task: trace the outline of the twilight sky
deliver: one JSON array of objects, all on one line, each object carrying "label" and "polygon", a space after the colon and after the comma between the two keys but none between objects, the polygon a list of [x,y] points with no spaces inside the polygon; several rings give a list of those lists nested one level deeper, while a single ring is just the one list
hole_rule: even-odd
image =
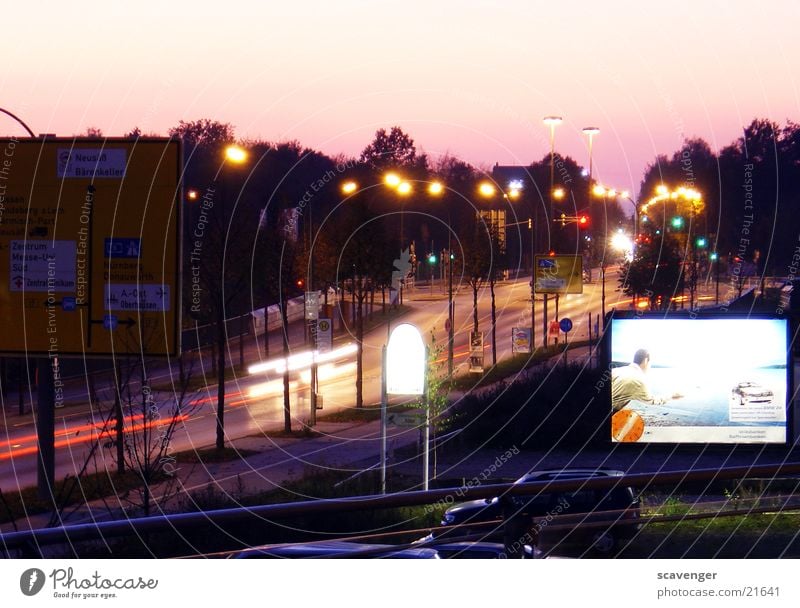
[{"label": "twilight sky", "polygon": [[[176,0],[48,2],[4,0],[3,68],[0,72],[0,106],[20,115],[36,133],[77,134],[94,125],[108,135],[120,135],[134,127],[163,134],[181,119],[211,118],[235,124],[238,136],[275,140],[294,139],[330,154],[357,154],[371,139],[375,129],[399,124],[432,157],[447,152],[479,165],[521,164],[542,158],[549,150],[549,134],[541,118],[552,113],[565,118],[556,131],[556,149],[588,166],[584,126],[600,127],[594,146],[595,176],[614,187],[637,190],[645,166],[659,153],[672,153],[685,137],[702,136],[716,149],[730,143],[753,117],[800,121],[800,36],[800,4],[792,0],[623,2],[440,0],[296,0],[292,2]],[[0,133],[24,134],[11,120],[0,116]]]}]

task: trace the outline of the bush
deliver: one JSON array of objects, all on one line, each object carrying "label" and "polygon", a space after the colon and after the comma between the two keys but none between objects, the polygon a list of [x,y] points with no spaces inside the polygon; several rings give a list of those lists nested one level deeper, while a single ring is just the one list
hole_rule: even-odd
[{"label": "bush", "polygon": [[455,427],[464,429],[460,435],[463,442],[472,448],[483,446],[506,449],[512,446],[534,448],[548,448],[558,446],[579,446],[607,441],[609,432],[608,419],[610,408],[603,395],[601,372],[575,364],[565,367],[559,365],[551,369],[541,371],[481,393],[468,395],[454,406]]}]

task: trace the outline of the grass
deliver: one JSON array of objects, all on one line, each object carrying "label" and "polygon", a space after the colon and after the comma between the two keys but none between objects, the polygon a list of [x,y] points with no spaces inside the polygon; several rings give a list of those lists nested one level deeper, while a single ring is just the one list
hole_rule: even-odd
[{"label": "grass", "polygon": [[[130,470],[122,475],[106,472],[87,474],[78,480],[73,476],[68,476],[64,479],[55,483],[54,491],[55,501],[60,507],[67,507],[106,497],[119,495],[142,486],[142,482],[138,475]],[[36,486],[9,493],[0,493],[0,524],[39,514],[53,511],[53,500],[40,500]]]},{"label": "grass", "polygon": [[[517,374],[528,367],[560,355],[564,352],[563,346],[550,346],[537,349],[532,356],[524,355],[517,355],[511,358],[502,360],[495,365],[489,368],[479,377],[472,374],[464,375],[454,379],[451,388],[464,391],[470,390],[495,383]],[[570,350],[589,346],[590,342],[586,340],[569,343],[567,349]]]},{"label": "grass", "polygon": [[253,450],[238,449],[230,447],[226,447],[219,451],[216,447],[197,450],[190,450],[179,452],[172,454],[177,462],[182,463],[210,464],[240,460],[259,453]]}]

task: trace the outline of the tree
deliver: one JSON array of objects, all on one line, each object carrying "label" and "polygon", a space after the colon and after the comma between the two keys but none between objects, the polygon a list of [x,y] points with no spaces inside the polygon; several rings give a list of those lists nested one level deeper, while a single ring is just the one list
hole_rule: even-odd
[{"label": "tree", "polygon": [[636,298],[646,298],[649,302],[651,310],[668,308],[672,298],[677,292],[682,291],[684,281],[681,255],[677,241],[672,235],[666,234],[656,235],[655,230],[648,230],[640,235],[632,260],[627,260],[620,266],[620,286],[626,294]]},{"label": "tree", "polygon": [[461,256],[456,256],[462,260],[463,275],[473,291],[473,332],[477,334],[479,330],[478,311],[478,292],[480,288],[489,277],[492,269],[492,245],[490,229],[480,214],[473,210],[465,221],[461,238],[462,249]]},{"label": "tree", "polygon": [[424,167],[426,163],[424,157],[418,157],[413,139],[397,126],[393,126],[388,134],[384,128],[376,131],[373,141],[362,151],[359,161],[373,169],[380,170],[385,168],[408,167]]},{"label": "tree", "polygon": [[183,140],[188,152],[192,152],[195,147],[218,147],[234,141],[234,127],[230,124],[208,119],[200,119],[193,121],[179,121],[179,126],[169,129],[169,135]]}]

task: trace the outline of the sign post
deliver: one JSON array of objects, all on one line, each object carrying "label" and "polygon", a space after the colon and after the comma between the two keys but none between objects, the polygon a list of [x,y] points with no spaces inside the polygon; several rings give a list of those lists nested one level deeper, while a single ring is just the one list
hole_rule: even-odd
[{"label": "sign post", "polygon": [[[39,491],[42,496],[52,497],[54,459],[53,408],[63,400],[63,386],[57,363],[61,357],[179,356],[181,303],[180,273],[182,196],[179,177],[183,169],[180,142],[167,138],[64,138],[44,137],[27,139],[3,138],[0,142],[5,151],[0,169],[0,213],[0,325],[4,330],[0,355],[40,358],[37,414],[39,439]],[[201,248],[205,224],[199,224],[191,250]]]},{"label": "sign post", "polygon": [[560,320],[559,325],[560,330],[564,333],[565,337],[564,354],[564,364],[566,368],[567,363],[568,341],[568,334],[571,330],[573,328],[573,324],[570,318],[565,317]]},{"label": "sign post", "polygon": [[472,373],[483,373],[484,369],[484,337],[482,332],[470,332],[470,349],[469,372]]}]

